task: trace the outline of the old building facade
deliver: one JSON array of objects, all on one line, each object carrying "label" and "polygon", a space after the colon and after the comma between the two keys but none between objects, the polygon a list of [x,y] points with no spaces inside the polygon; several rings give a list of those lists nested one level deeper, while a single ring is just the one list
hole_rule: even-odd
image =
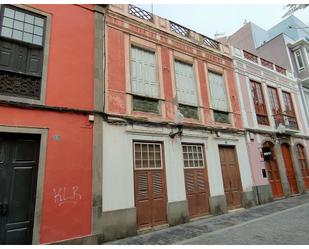
[{"label": "old building facade", "polygon": [[247,131],[247,145],[253,174],[252,174],[256,196],[259,203],[264,203],[270,201],[275,198],[287,197],[295,194],[304,193],[308,187],[308,162],[307,158],[308,150],[308,127],[306,124],[306,116],[301,101],[301,97],[296,78],[287,70],[278,66],[271,62],[257,56],[244,50],[232,47],[235,70],[235,75],[239,93],[241,97],[241,107],[244,126]]},{"label": "old building facade", "polygon": [[134,234],[138,231],[182,223],[192,218],[213,214],[223,213],[231,209],[255,205],[251,173],[236,84],[234,79],[232,59],[228,48],[219,43],[179,25],[130,5],[111,5],[107,11],[105,32],[106,44],[105,112],[106,116],[102,126],[103,131],[102,214],[100,218],[105,240],[113,239]]}]

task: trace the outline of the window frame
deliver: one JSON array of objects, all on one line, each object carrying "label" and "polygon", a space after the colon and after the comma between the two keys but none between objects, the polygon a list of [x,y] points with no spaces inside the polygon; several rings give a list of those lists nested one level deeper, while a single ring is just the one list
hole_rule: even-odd
[{"label": "window frame", "polygon": [[[42,44],[43,47],[42,60],[41,86],[40,99],[33,99],[21,96],[13,96],[0,94],[0,100],[14,102],[32,104],[38,104],[45,105],[46,95],[47,76],[48,70],[48,63],[50,44],[51,27],[51,23],[52,15],[49,13],[42,11],[44,10],[37,9],[27,5],[17,4],[3,4],[0,11],[4,10],[4,6],[8,6],[19,9],[21,11],[25,11],[45,17],[45,21],[44,40]],[[14,42],[18,43],[23,41],[14,40]],[[3,16],[2,14],[0,17],[2,21]],[[11,39],[7,38],[3,37],[3,39]],[[30,46],[32,44],[26,43]],[[37,44],[32,46],[38,46]]]},{"label": "window frame", "polygon": [[[133,144],[133,168],[135,171],[152,170],[162,170],[164,169],[164,165],[163,154],[164,154],[163,143],[158,141],[136,141],[134,140],[132,144]],[[160,149],[160,158],[161,166],[159,167],[149,167],[149,149],[148,152],[148,167],[146,168],[140,167],[142,168],[137,168],[136,165],[135,146],[137,144],[139,144],[141,147],[142,148],[142,145],[152,145],[154,146],[159,145]],[[141,164],[143,160],[141,155]],[[156,157],[154,160],[154,161],[156,165]],[[142,154],[142,149],[141,151]],[[154,153],[156,152],[155,150]],[[142,164],[141,165],[142,167]]]},{"label": "window frame", "polygon": [[[196,143],[181,143],[182,149],[183,164],[183,168],[186,169],[206,169],[207,165],[206,164],[206,157],[204,149],[204,144]],[[185,165],[184,150],[184,146],[191,146],[200,147],[201,149],[202,159],[197,159],[198,161],[202,161],[203,165],[204,166],[190,166],[186,167]],[[195,162],[193,157],[193,165],[194,163]]]},{"label": "window frame", "polygon": [[[134,113],[141,113],[150,115],[154,115],[158,116],[162,115],[161,104],[162,99],[161,94],[161,85],[159,73],[159,68],[158,61],[159,63],[158,52],[155,46],[155,48],[154,48],[142,45],[137,42],[133,41],[131,41],[129,45],[129,70],[130,74],[129,79],[129,86],[127,89],[129,95],[131,95],[131,112]],[[158,93],[156,97],[153,96],[149,96],[144,93],[133,92],[132,69],[132,49],[134,48],[145,51],[146,52],[152,53],[154,54],[155,62],[155,72],[157,87],[157,93]],[[158,112],[146,111],[138,110],[134,110],[134,97],[137,98],[143,99],[147,102],[147,99],[151,101],[157,101],[157,104]]]},{"label": "window frame", "polygon": [[[251,79],[249,81],[250,83],[251,97],[252,95],[254,107],[257,120],[257,121],[259,125],[264,125],[268,126],[270,125],[267,108],[264,94],[263,87],[262,83]],[[259,116],[266,118],[267,122],[266,124],[264,123],[259,123]],[[261,107],[259,106],[262,106],[263,112],[262,112],[258,109],[256,109]],[[260,93],[257,92],[259,88]],[[262,100],[262,103],[259,101]],[[260,99],[259,97],[260,97],[262,98]],[[257,104],[256,102],[257,99]]]},{"label": "window frame", "polygon": [[[304,70],[305,69],[305,65],[301,50],[301,48],[298,49],[294,51],[294,56],[298,70],[299,72]],[[298,55],[299,57],[300,58],[303,65],[304,66],[300,67],[299,61],[298,59]]]}]

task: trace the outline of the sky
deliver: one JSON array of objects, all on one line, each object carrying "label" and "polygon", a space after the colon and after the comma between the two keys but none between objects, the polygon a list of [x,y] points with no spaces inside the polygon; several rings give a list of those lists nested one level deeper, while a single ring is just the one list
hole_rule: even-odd
[{"label": "sky", "polygon": [[[154,14],[173,21],[192,30],[196,31],[209,37],[214,38],[216,33],[227,35],[231,35],[241,27],[242,27],[245,21],[249,22],[249,20],[262,28],[267,30],[284,19],[282,17],[286,12],[285,5],[273,4],[249,4],[192,4],[154,4],[153,6]],[[297,11],[294,15],[306,24],[309,24],[309,8]],[[151,12],[151,4],[134,4],[137,6]]]}]

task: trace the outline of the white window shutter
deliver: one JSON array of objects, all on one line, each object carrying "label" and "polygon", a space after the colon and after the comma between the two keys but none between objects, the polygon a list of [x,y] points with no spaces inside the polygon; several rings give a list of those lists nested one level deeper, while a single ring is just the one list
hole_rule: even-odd
[{"label": "white window shutter", "polygon": [[208,73],[209,77],[210,95],[211,93],[212,108],[218,110],[225,111],[229,111],[227,98],[225,85],[224,81],[223,76],[215,73],[209,72]]},{"label": "white window shutter", "polygon": [[155,53],[138,48],[132,46],[131,51],[131,81],[132,93],[150,97],[159,98],[159,87],[157,79],[156,62]]},{"label": "white window shutter", "polygon": [[178,100],[180,103],[185,104],[196,106],[198,102],[197,101],[197,97],[195,80],[193,70],[193,66],[188,64],[183,63],[178,61],[175,61],[176,86],[177,96]]}]

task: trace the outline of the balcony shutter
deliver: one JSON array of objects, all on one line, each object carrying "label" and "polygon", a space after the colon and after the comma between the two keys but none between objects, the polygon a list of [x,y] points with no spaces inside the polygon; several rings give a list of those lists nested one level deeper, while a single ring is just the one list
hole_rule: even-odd
[{"label": "balcony shutter", "polygon": [[208,72],[209,78],[210,93],[211,95],[212,105],[213,109],[224,111],[228,111],[229,110],[227,100],[226,90],[224,81],[222,75],[210,72]]},{"label": "balcony shutter", "polygon": [[155,53],[138,48],[132,46],[131,51],[131,73],[132,93],[133,93],[145,96],[150,97],[158,98],[159,94],[159,88],[157,79],[156,62]]},{"label": "balcony shutter", "polygon": [[186,104],[196,106],[198,102],[197,101],[196,85],[195,82],[193,70],[193,66],[188,64],[183,63],[178,61],[175,61],[176,86],[177,96],[179,102],[183,104]]},{"label": "balcony shutter", "polygon": [[14,44],[1,40],[0,41],[0,69],[12,71],[13,69],[13,65],[14,49]]},{"label": "balcony shutter", "polygon": [[35,75],[36,76],[41,76],[42,68],[42,56],[43,58],[42,50],[40,49],[29,49],[27,63],[27,74]]}]

